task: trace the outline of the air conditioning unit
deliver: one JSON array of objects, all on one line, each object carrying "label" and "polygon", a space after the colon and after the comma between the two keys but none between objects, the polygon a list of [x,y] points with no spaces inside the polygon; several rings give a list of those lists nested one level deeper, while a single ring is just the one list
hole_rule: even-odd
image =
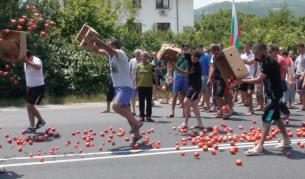
[{"label": "air conditioning unit", "polygon": [[161,10],[159,10],[159,15],[162,16],[166,16],[167,15],[167,11],[163,9]]}]

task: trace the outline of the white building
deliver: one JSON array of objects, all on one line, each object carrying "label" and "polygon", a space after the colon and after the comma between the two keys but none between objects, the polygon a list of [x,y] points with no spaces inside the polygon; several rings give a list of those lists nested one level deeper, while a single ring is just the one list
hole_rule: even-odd
[{"label": "white building", "polygon": [[[186,29],[194,26],[194,19],[193,0],[133,0],[133,3],[137,5],[138,9],[136,13],[136,24],[140,31],[144,32],[149,30],[153,27],[155,27],[159,30],[164,30],[171,29],[174,33],[178,33],[182,32]],[[128,13],[121,12],[121,18],[123,22],[127,19]]]},{"label": "white building", "polygon": [[[171,29],[174,33],[178,33],[182,32],[186,29],[194,26],[194,19],[193,0],[131,0],[132,3],[138,7],[137,11],[135,15],[136,17],[135,24],[140,31],[144,32],[149,30],[155,27],[159,30],[164,30]],[[120,18],[120,23],[125,23],[129,15],[129,11],[123,8],[120,13],[121,17]],[[60,4],[64,5],[64,0],[59,0]],[[127,0],[120,0],[123,2],[127,2]]]}]

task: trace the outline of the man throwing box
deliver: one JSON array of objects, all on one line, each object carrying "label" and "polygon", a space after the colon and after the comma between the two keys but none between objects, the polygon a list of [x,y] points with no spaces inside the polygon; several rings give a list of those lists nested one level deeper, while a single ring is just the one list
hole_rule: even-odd
[{"label": "man throwing box", "polygon": [[238,82],[252,84],[256,84],[264,82],[265,87],[268,98],[268,103],[266,108],[262,117],[263,125],[261,138],[257,145],[251,149],[247,150],[245,154],[250,156],[257,155],[263,152],[264,149],[263,146],[266,139],[271,126],[272,121],[274,121],[280,130],[284,138],[284,142],[275,147],[278,148],[285,148],[290,146],[291,142],[289,138],[283,122],[281,119],[280,112],[281,111],[280,107],[281,99],[283,96],[282,84],[281,83],[280,69],[279,65],[276,60],[271,57],[267,55],[267,48],[265,44],[261,43],[257,43],[253,49],[255,56],[255,60],[261,62],[261,68],[262,70],[261,75],[253,79],[244,79]]},{"label": "man throwing box", "polygon": [[130,101],[132,97],[134,92],[131,79],[128,58],[124,51],[121,48],[120,42],[116,39],[113,39],[110,44],[106,44],[101,40],[93,36],[85,38],[85,40],[92,44],[92,51],[100,55],[104,56],[109,57],[109,61],[111,68],[111,74],[114,90],[115,88],[115,99],[112,107],[115,112],[121,115],[126,118],[129,123],[130,127],[131,127],[130,134],[135,134],[132,143],[132,147],[139,140],[143,137],[139,134],[139,129],[142,127],[143,123],[135,119],[129,107]]}]

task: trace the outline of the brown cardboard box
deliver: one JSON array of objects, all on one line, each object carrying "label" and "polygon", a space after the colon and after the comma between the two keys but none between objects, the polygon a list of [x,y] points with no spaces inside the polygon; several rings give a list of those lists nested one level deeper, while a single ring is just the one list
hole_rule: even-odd
[{"label": "brown cardboard box", "polygon": [[27,45],[26,36],[26,32],[18,31],[10,31],[8,32],[2,32],[2,35],[0,43],[0,56],[3,58],[11,60],[15,60],[20,59],[24,56],[26,55]]},{"label": "brown cardboard box", "polygon": [[175,45],[169,44],[163,44],[161,47],[161,48],[157,55],[158,59],[161,59],[165,61],[175,61],[177,56],[177,55],[181,53],[181,49],[174,46]]},{"label": "brown cardboard box", "polygon": [[241,56],[237,49],[234,47],[230,47],[225,49],[224,48],[223,52],[226,57],[228,65],[227,67],[229,67],[232,71],[235,78],[239,80],[240,79],[247,77],[249,74],[245,65],[245,64],[241,58]]},{"label": "brown cardboard box", "polygon": [[90,44],[84,40],[84,38],[90,36],[94,36],[98,38],[99,36],[99,35],[96,31],[96,30],[86,24],[85,23],[79,32],[76,38],[76,39],[80,44],[81,47],[89,51],[91,51],[91,48],[93,44]]},{"label": "brown cardboard box", "polygon": [[224,49],[219,56],[215,59],[214,58],[214,62],[219,70],[222,76],[226,82],[228,86],[230,86],[230,82],[227,80],[229,79],[231,80],[231,84],[234,80],[238,79],[236,80],[242,79],[248,76],[249,72],[248,72],[246,67],[242,59],[241,58],[239,53],[235,47],[231,47]]}]

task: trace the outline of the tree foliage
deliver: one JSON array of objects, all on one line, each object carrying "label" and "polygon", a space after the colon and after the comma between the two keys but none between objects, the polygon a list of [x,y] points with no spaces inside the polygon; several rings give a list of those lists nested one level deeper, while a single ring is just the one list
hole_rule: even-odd
[{"label": "tree foliage", "polygon": [[[8,1],[0,1],[1,8],[0,11],[0,30],[13,27],[10,23],[10,19],[24,15],[30,15],[26,10],[29,3],[35,3],[38,9],[46,19],[50,19],[56,23],[55,27],[46,31],[48,36],[41,38],[38,33],[28,32],[28,48],[43,60],[46,82],[47,95],[52,96],[81,95],[99,93],[103,92],[108,86],[107,81],[109,73],[108,60],[104,58],[87,52],[79,47],[75,39],[77,33],[84,23],[86,23],[95,28],[101,35],[103,39],[107,39],[111,37],[119,38],[123,44],[123,48],[131,59],[134,48],[140,48],[149,51],[158,51],[162,43],[166,42],[176,44],[183,42],[188,42],[194,46],[200,44],[208,46],[212,43],[222,43],[227,47],[229,43],[231,14],[231,10],[221,10],[215,13],[205,16],[195,23],[195,27],[187,30],[179,34],[175,34],[170,31],[158,32],[155,26],[150,30],[140,34],[134,26],[136,12],[136,8],[132,7],[129,0],[122,4],[121,1],[103,0],[78,1],[72,0],[66,0],[63,8],[58,2],[58,0],[12,0]],[[251,42],[262,41],[266,43],[275,43],[279,45],[293,49],[296,43],[301,41],[305,41],[305,17],[296,17],[289,11],[287,7],[284,7],[277,11],[270,11],[268,16],[262,17],[251,14],[238,13],[238,16],[242,34],[241,38],[241,42]],[[9,79],[0,77],[0,94],[1,98],[23,97],[25,84],[22,64],[0,60],[0,71],[5,68],[5,64],[12,66],[12,70],[9,75],[14,75],[19,79],[20,83],[17,87],[11,84]],[[130,10],[130,16],[125,23],[120,22],[120,14],[122,6]]]}]

